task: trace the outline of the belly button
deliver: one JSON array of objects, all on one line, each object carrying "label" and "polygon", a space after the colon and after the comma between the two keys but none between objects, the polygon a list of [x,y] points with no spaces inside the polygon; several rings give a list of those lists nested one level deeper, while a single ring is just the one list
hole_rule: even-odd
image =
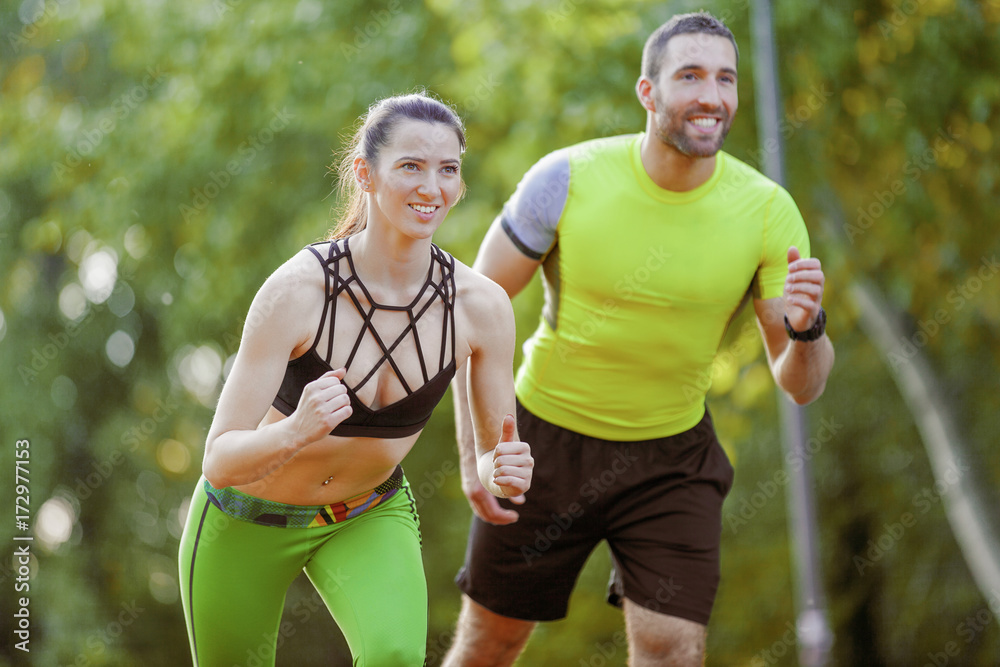
[{"label": "belly button", "polygon": [[329,476],[323,483],[322,481],[322,485],[328,485],[334,478],[334,476]]}]

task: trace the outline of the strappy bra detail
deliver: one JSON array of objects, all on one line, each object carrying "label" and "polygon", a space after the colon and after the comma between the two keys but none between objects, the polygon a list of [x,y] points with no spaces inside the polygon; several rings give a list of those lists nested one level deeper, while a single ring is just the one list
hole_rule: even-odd
[{"label": "strappy bra detail", "polygon": [[[455,303],[454,258],[432,243],[430,268],[423,287],[408,306],[391,306],[378,304],[357,275],[349,247],[349,239],[331,242],[326,258],[313,245],[307,247],[319,260],[325,271],[327,297],[316,338],[307,353],[288,362],[283,380],[272,405],[283,414],[290,415],[296,408],[306,385],[331,370],[337,306],[340,296],[346,293],[364,322],[345,365],[349,369],[366,335],[371,334],[383,354],[367,374],[353,387],[346,387],[353,411],[351,416],[331,431],[331,435],[347,437],[400,438],[418,432],[428,421],[434,408],[444,395],[456,371],[455,352]],[[356,393],[372,378],[384,363],[388,363],[406,393],[405,397],[375,410],[361,402]],[[439,300],[443,305],[441,348],[436,371],[432,375],[417,333],[417,322]],[[415,389],[411,388],[392,355],[407,337],[412,337],[424,383]],[[406,311],[409,321],[392,345],[386,345],[372,323],[376,310]],[[327,326],[329,331],[326,357],[321,354],[317,347]],[[347,262],[349,276],[342,273],[342,260]],[[364,307],[358,297],[359,291],[369,305]],[[436,268],[440,278],[435,281]]]}]

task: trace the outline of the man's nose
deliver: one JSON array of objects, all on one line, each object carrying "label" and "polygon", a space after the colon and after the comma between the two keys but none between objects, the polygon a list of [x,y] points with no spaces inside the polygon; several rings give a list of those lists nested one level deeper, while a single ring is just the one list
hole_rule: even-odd
[{"label": "man's nose", "polygon": [[705,106],[717,107],[721,105],[721,97],[719,90],[718,84],[715,80],[705,81],[699,92],[698,102]]}]

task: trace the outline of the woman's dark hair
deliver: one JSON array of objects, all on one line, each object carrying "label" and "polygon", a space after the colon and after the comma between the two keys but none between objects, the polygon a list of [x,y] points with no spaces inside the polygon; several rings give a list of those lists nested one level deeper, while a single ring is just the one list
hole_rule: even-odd
[{"label": "woman's dark hair", "polygon": [[704,34],[724,37],[730,40],[736,52],[737,65],[739,61],[739,51],[734,36],[727,26],[718,19],[706,12],[691,13],[676,15],[653,32],[647,40],[643,49],[641,71],[642,75],[651,80],[655,80],[663,63],[663,58],[667,44],[672,37],[682,34]]},{"label": "woman's dark hair", "polygon": [[328,235],[327,240],[342,238],[358,233],[365,228],[367,221],[367,197],[356,181],[353,168],[356,157],[362,157],[371,165],[375,165],[382,147],[389,142],[392,131],[401,120],[410,119],[445,125],[456,133],[462,153],[467,146],[462,120],[452,108],[422,92],[384,98],[371,105],[362,119],[348,146],[344,150],[339,165],[335,167],[339,180],[339,213],[336,217],[336,223]]}]

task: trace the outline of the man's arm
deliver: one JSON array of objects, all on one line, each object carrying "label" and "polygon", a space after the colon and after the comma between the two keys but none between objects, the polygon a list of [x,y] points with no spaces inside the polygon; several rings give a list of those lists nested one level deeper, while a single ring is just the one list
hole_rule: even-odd
[{"label": "man's arm", "polygon": [[[517,511],[502,508],[493,494],[483,487],[478,474],[475,431],[470,410],[467,377],[463,371],[456,375],[453,385],[454,408],[463,490],[475,514],[487,522],[499,525],[509,524],[517,520]],[[529,283],[540,262],[524,255],[505,234],[498,219],[487,232],[473,268],[500,285],[507,293],[509,298],[513,298]]]},{"label": "man's arm", "polygon": [[808,331],[817,321],[822,301],[825,279],[820,262],[815,258],[802,259],[794,246],[788,249],[788,272],[782,297],[764,300],[754,299],[754,306],[767,353],[770,368],[777,384],[796,404],[805,405],[822,395],[834,361],[833,345],[825,334],[815,341],[794,341],[789,338],[784,322],[786,315],[793,330],[800,332]]},{"label": "man's arm", "polygon": [[513,299],[530,281],[542,260],[533,259],[522,253],[508,237],[498,218],[491,226],[484,239],[474,264],[473,269],[489,278],[504,288],[509,298]]}]

